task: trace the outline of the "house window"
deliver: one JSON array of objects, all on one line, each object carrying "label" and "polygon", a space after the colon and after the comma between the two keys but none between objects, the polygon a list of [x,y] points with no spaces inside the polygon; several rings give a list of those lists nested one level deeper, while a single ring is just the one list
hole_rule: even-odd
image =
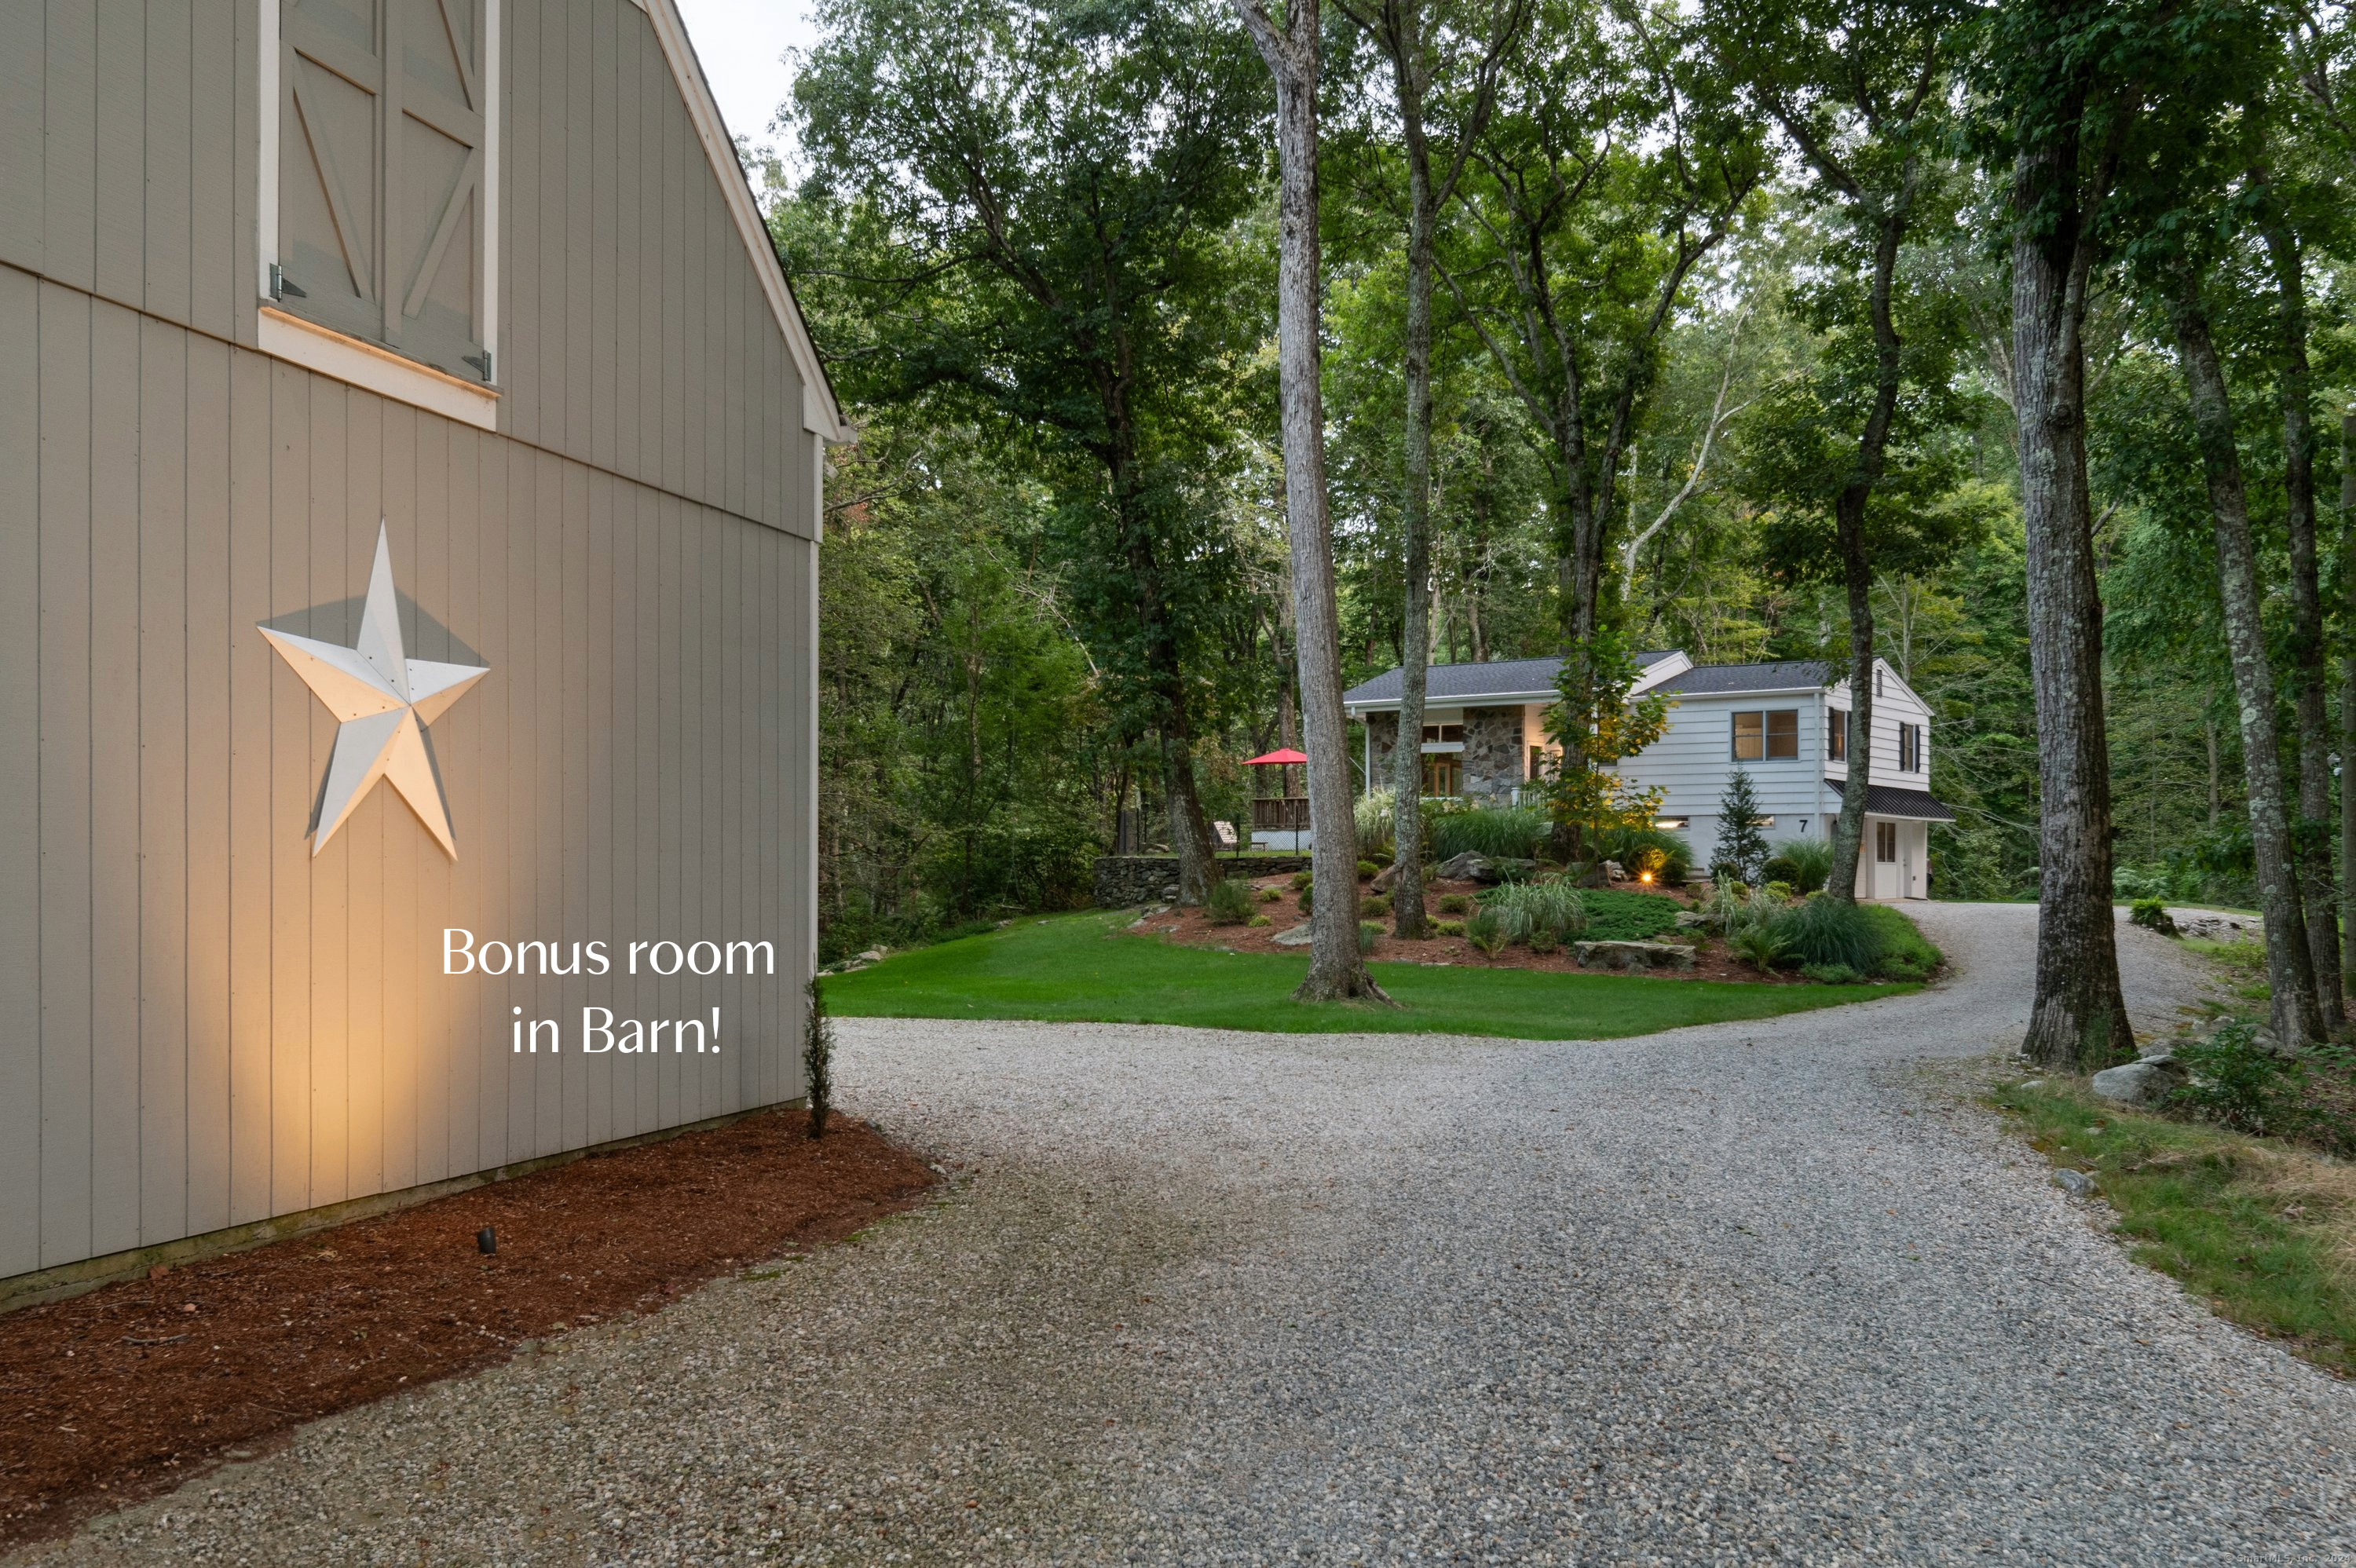
[{"label": "house window", "polygon": [[1899,748],[1899,771],[1912,773],[1922,769],[1922,726],[1902,723],[1898,728]]},{"label": "house window", "polygon": [[1655,818],[1654,825],[1655,829],[1665,831],[1682,831],[1689,826],[1689,819],[1682,816],[1664,816]]},{"label": "house window", "polygon": [[1797,759],[1798,753],[1798,709],[1762,711],[1738,711],[1733,714],[1733,760],[1740,761]]},{"label": "house window", "polygon": [[497,0],[262,0],[276,6],[275,113],[267,132],[276,166],[263,169],[262,259],[268,304],[280,312],[476,384],[495,379]]},{"label": "house window", "polygon": [[1425,724],[1422,728],[1422,736],[1424,743],[1462,743],[1464,740],[1464,726],[1461,723]]},{"label": "house window", "polygon": [[1885,695],[1884,672],[1878,667],[1875,671],[1874,684],[1875,688],[1875,697],[1878,699]]},{"label": "house window", "polygon": [[1875,858],[1878,862],[1886,864],[1894,863],[1898,860],[1898,827],[1894,822],[1884,821],[1875,824]]},{"label": "house window", "polygon": [[1532,781],[1539,780],[1544,776],[1545,749],[1542,745],[1528,746],[1528,769],[1526,778]]},{"label": "house window", "polygon": [[1829,709],[1827,714],[1826,746],[1826,754],[1828,761],[1846,761],[1847,725],[1849,718],[1846,709]]},{"label": "house window", "polygon": [[1422,756],[1422,793],[1428,796],[1453,796],[1462,794],[1462,760],[1458,753],[1434,753]]}]

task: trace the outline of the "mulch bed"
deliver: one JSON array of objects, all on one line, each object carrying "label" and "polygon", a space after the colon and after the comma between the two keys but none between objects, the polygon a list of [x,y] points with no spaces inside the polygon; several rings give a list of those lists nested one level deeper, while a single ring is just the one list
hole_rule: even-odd
[{"label": "mulch bed", "polygon": [[[766,1112],[727,1125],[602,1155],[388,1214],[0,1316],[0,1549],[63,1533],[81,1520],[159,1493],[306,1420],[507,1360],[521,1341],[615,1317],[653,1311],[696,1284],[791,1247],[838,1240],[882,1215],[912,1207],[938,1179],[930,1166],[863,1124],[837,1117],[821,1141],[809,1140],[802,1111]],[[477,1232],[495,1228],[497,1253],[478,1253]]]},{"label": "mulch bed", "polygon": [[[1694,970],[1619,971],[1580,967],[1568,947],[1542,955],[1514,944],[1489,957],[1462,938],[1432,937],[1408,943],[1392,936],[1393,917],[1378,917],[1385,933],[1371,957],[1376,961],[1436,964],[1569,974],[1629,973],[1632,976],[1672,981],[1697,979],[1760,984],[1803,984],[1804,978],[1795,973],[1765,974],[1726,953],[1722,944],[1708,941],[1697,948]],[[1276,901],[1254,904],[1255,911],[1272,918],[1265,927],[1214,924],[1200,907],[1173,908],[1147,920],[1135,930],[1188,944],[1245,952],[1301,955],[1306,948],[1280,946],[1273,938],[1304,921],[1288,875],[1255,880],[1254,889],[1276,889],[1281,896]],[[1427,885],[1427,916],[1431,920],[1462,921],[1464,913],[1441,913],[1438,901],[1445,894],[1478,895],[1483,885],[1469,880],[1436,880]],[[1621,883],[1614,890],[1665,898],[1682,909],[1691,901],[1634,884]]]}]

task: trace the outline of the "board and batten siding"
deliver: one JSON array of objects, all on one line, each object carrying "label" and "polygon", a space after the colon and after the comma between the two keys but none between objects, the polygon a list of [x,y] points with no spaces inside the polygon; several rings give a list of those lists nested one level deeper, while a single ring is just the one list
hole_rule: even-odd
[{"label": "board and batten siding", "polygon": [[[501,0],[498,432],[662,490],[778,528],[807,532],[809,463],[802,430],[803,389],[748,253],[648,15],[630,0]],[[14,0],[0,7],[0,261],[224,341],[256,347],[260,0]]]},{"label": "board and batten siding", "polygon": [[[501,404],[494,434],[263,355],[255,332],[256,0],[60,2],[0,7],[0,1278],[461,1175],[798,1096],[801,989],[814,953],[816,455],[792,359],[645,15],[626,0],[504,0]],[[453,862],[391,789],[375,788],[316,859],[305,835],[337,727],[255,625],[351,642],[381,515],[387,521],[410,653],[491,667],[431,731],[458,848]],[[502,940],[771,940],[776,977],[449,978],[439,969],[444,925]],[[719,1052],[585,1058],[575,1050],[583,1005],[645,1019],[723,1015]],[[561,1053],[512,1054],[513,1008],[564,1024]]]},{"label": "board and batten siding", "polygon": [[[1929,760],[1933,741],[1931,714],[1926,705],[1885,662],[1881,667],[1887,677],[1881,692],[1874,700],[1870,783],[1922,790],[1929,789]],[[1898,726],[1904,722],[1923,728],[1922,764],[1909,773],[1899,770]],[[1831,688],[1824,701],[1847,712],[1850,707],[1850,684],[1846,678]],[[1832,762],[1826,765],[1826,777],[1846,778],[1846,762]]]}]

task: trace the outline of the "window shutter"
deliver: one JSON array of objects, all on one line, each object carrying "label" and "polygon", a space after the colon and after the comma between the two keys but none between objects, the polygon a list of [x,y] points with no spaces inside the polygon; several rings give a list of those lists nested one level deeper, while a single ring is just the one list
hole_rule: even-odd
[{"label": "window shutter", "polygon": [[282,11],[279,256],[282,307],[344,333],[381,341],[381,121],[385,75],[376,0],[288,0]]},{"label": "window shutter", "polygon": [[485,116],[483,0],[282,0],[281,145],[281,307],[455,375],[483,380],[483,168]]}]

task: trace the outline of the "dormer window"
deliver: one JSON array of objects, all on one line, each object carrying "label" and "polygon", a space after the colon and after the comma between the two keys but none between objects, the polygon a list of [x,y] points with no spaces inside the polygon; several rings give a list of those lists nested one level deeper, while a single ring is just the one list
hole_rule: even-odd
[{"label": "dormer window", "polygon": [[1923,768],[1923,727],[1917,724],[1902,723],[1898,726],[1899,753],[1898,771],[1904,773],[1919,772]]}]

